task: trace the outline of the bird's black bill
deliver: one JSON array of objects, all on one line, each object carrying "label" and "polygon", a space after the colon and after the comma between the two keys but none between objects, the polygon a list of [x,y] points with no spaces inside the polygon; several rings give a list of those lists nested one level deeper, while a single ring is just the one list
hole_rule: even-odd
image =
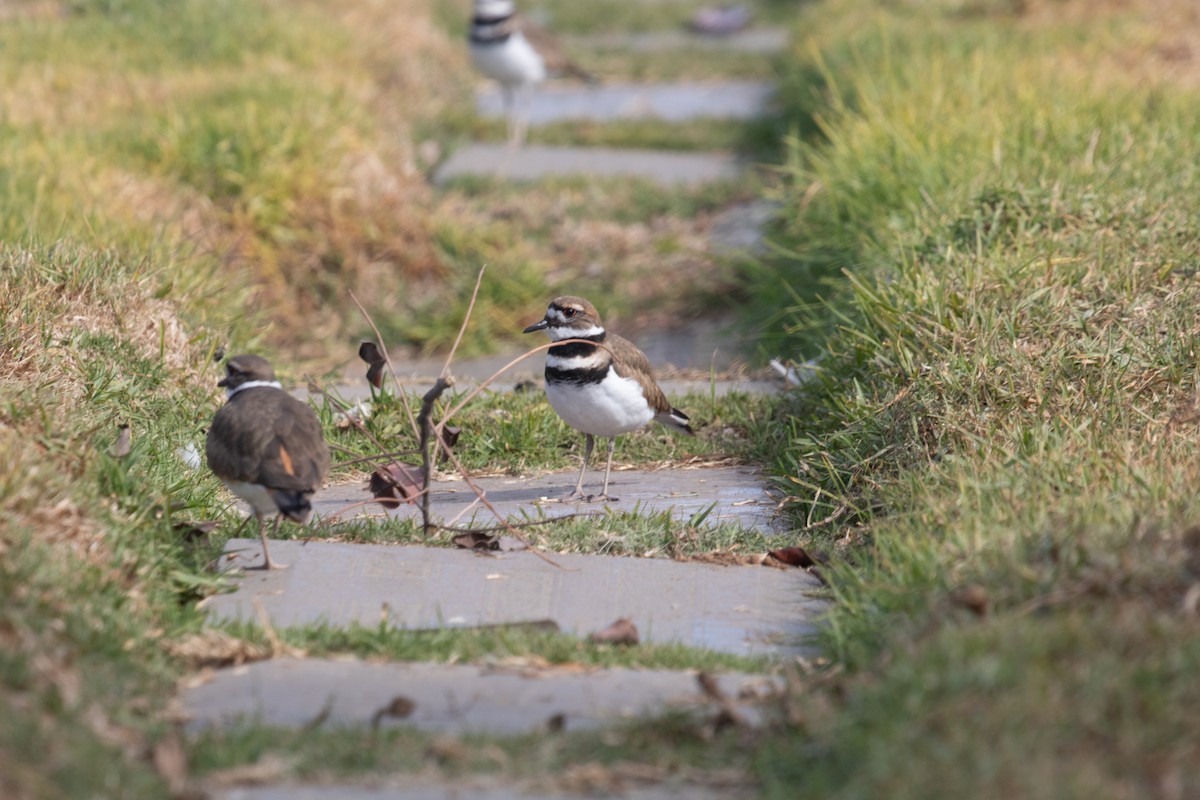
[{"label": "bird's black bill", "polygon": [[523,333],[529,333],[543,330],[548,327],[549,323],[544,317],[542,320],[525,328]]}]

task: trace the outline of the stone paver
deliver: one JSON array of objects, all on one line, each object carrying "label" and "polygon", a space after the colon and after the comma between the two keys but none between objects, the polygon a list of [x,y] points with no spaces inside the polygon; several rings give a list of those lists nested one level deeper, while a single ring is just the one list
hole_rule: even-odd
[{"label": "stone paver", "polygon": [[[272,557],[290,567],[282,570],[246,572],[233,593],[211,596],[203,604],[212,619],[258,620],[260,606],[276,627],[295,626],[321,621],[341,627],[355,622],[372,627],[385,620],[400,628],[428,629],[553,621],[559,629],[582,636],[603,629],[620,617],[631,617],[645,642],[673,642],[741,655],[785,655],[814,653],[808,641],[823,604],[805,594],[818,588],[817,580],[803,571],[754,566],[723,566],[658,559],[551,553],[555,566],[527,550],[486,556],[460,549],[275,540],[271,543]],[[227,545],[222,567],[261,564],[261,546],[256,539],[232,539]]]},{"label": "stone paver", "polygon": [[[610,84],[589,87],[544,85],[533,91],[528,107],[528,121],[533,126],[568,120],[609,121],[623,119],[657,119],[673,122],[683,122],[700,118],[753,119],[764,115],[775,89],[773,83],[754,81],[731,81],[706,83]],[[503,98],[499,89],[491,85],[477,93],[476,110],[483,116],[504,118]]]},{"label": "stone paver", "polygon": [[664,185],[689,185],[720,180],[734,180],[742,174],[742,165],[735,157],[723,154],[692,153],[649,150],[528,145],[515,149],[503,144],[474,143],[457,149],[434,173],[433,182],[438,185],[464,176],[487,176],[516,181],[529,181],[547,177],[567,175],[586,175],[594,177],[638,177]]},{"label": "stone paver", "polygon": [[627,52],[654,52],[670,49],[729,50],[754,53],[773,53],[785,49],[791,36],[787,30],[780,28],[752,28],[725,36],[706,36],[680,30],[634,33],[604,34],[568,37],[566,41],[572,46],[619,50]]},{"label": "stone paver", "polygon": [[[759,471],[751,467],[736,466],[690,469],[614,470],[608,491],[619,500],[611,503],[560,502],[560,498],[572,491],[578,476],[577,469],[532,477],[490,477],[473,479],[493,506],[508,519],[519,520],[572,513],[603,513],[606,508],[650,514],[669,511],[674,518],[685,522],[703,513],[705,523],[732,523],[749,529],[780,530],[784,520],[775,516],[776,503]],[[494,525],[499,520],[477,501],[477,494],[463,479],[456,477],[432,483],[430,506],[433,518],[443,524],[457,518],[459,524]],[[365,481],[323,488],[313,499],[314,512],[320,517],[350,518],[345,514],[419,519],[419,509],[411,503],[389,510],[375,502],[364,508],[346,509],[370,498]],[[598,491],[603,479],[603,463],[597,461],[585,479],[585,490]]]},{"label": "stone paver", "polygon": [[[182,696],[192,729],[251,721],[278,727],[301,727],[328,709],[324,725],[331,727],[369,727],[376,712],[389,706],[398,695],[412,702],[411,713],[401,719],[381,718],[381,724],[406,726],[427,732],[511,734],[546,731],[552,718],[567,731],[594,728],[669,709],[713,708],[700,692],[694,673],[657,670],[508,667],[417,663],[374,663],[359,661],[308,659],[274,659],[220,671],[208,682],[186,689]],[[728,698],[764,698],[781,684],[777,679],[743,674],[729,674],[716,677]],[[742,703],[743,714],[750,722],[759,718],[758,709]]]}]

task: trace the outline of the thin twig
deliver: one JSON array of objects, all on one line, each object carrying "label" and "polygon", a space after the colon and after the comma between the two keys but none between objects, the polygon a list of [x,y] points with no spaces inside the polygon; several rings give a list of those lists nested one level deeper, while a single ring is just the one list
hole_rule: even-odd
[{"label": "thin twig", "polygon": [[486,267],[486,264],[480,267],[474,289],[460,329],[456,338],[447,356],[446,361],[440,376],[442,378],[446,378],[449,374],[449,369],[455,353],[463,337],[474,308],[478,293]]},{"label": "thin twig", "polygon": [[[404,398],[404,392],[393,366],[380,332],[370,315],[351,290],[347,290],[349,295],[375,334],[377,343],[382,353],[398,393]],[[419,435],[419,430],[406,400],[404,404],[415,436]]]},{"label": "thin twig", "polygon": [[475,398],[481,391],[502,374],[517,364],[533,355],[558,345],[581,342],[592,344],[607,350],[611,353],[611,349],[602,343],[597,343],[587,339],[574,338],[551,342],[538,346],[515,358],[502,367],[469,392],[464,398],[445,415],[437,427],[440,432],[450,419],[457,415],[465,405]]},{"label": "thin twig", "polygon": [[[480,502],[489,509],[501,524],[501,529],[506,530],[525,545],[535,555],[544,561],[559,569],[563,569],[561,565],[551,559],[529,544],[527,540],[518,533],[516,527],[506,519],[492,503],[487,499],[484,491],[475,484],[468,472],[451,450],[447,448],[446,453],[471,489],[475,492]],[[441,440],[440,432],[435,431],[440,442]]]},{"label": "thin twig", "polygon": [[[487,533],[532,527],[539,525],[554,523],[574,518],[587,518],[603,516],[601,512],[578,512],[521,523],[506,523],[502,525],[479,528],[459,528],[443,525],[435,525],[438,529],[460,533]],[[528,542],[522,541],[528,546]]]}]

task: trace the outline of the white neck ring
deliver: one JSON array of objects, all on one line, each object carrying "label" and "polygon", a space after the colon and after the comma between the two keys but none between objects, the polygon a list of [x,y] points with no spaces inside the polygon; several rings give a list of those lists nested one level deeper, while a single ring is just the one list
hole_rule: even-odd
[{"label": "white neck ring", "polygon": [[281,384],[277,381],[254,380],[243,383],[238,386],[227,389],[227,400],[231,399],[238,393],[246,389],[262,387],[269,387],[278,389],[282,389]]}]

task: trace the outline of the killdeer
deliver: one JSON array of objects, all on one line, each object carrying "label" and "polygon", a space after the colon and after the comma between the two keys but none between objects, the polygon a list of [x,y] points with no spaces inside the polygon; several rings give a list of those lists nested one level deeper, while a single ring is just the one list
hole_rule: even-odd
[{"label": "killdeer", "polygon": [[552,37],[544,30],[518,15],[512,0],[474,0],[474,10],[469,33],[469,48],[472,61],[478,70],[501,84],[507,121],[510,145],[518,146],[523,142],[528,125],[528,115],[533,86],[545,80],[548,74],[567,74],[592,83],[597,82],[594,77],[567,59]]},{"label": "killdeer", "polygon": [[330,456],[319,420],[308,406],[283,391],[270,364],[257,355],[240,355],[228,359],[225,376],[217,385],[226,388],[227,401],[215,415],[207,435],[206,450],[208,467],[235,494],[252,506],[263,548],[263,570],[285,566],[271,562],[263,520],[264,516],[276,513],[303,525],[312,511],[310,498],[329,472]]},{"label": "killdeer", "polygon": [[579,297],[561,296],[551,302],[543,319],[524,329],[524,333],[545,330],[553,342],[579,338],[586,341],[568,342],[551,347],[546,355],[545,388],[547,399],[558,415],[569,425],[585,434],[585,450],[576,488],[564,500],[584,499],[582,484],[596,436],[608,438],[608,456],[602,493],[585,499],[614,502],[618,499],[607,495],[616,436],[641,428],[652,421],[693,434],[686,415],[673,407],[655,381],[647,357],[631,342],[605,330],[598,313],[591,303]]}]

